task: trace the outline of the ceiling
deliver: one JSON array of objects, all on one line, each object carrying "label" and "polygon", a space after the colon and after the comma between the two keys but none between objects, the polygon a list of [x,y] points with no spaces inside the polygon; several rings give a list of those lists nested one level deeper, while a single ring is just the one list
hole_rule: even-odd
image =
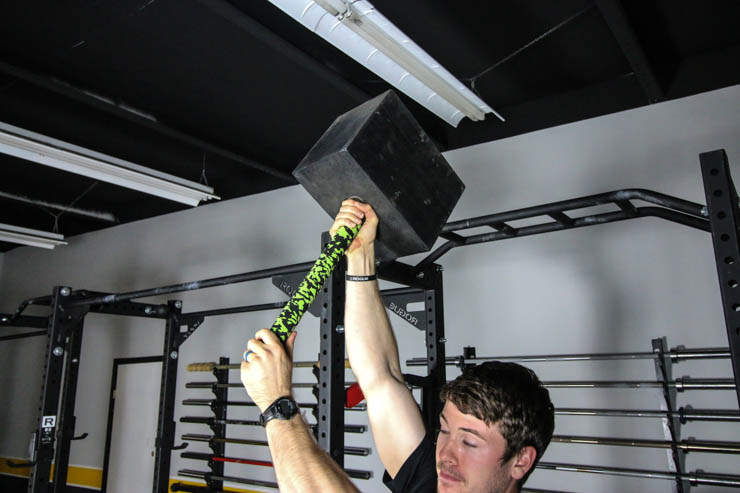
[{"label": "ceiling", "polygon": [[[193,181],[205,181],[225,200],[296,184],[290,173],[311,146],[337,116],[388,89],[389,85],[264,0],[118,0],[0,1],[0,121]],[[374,0],[375,7],[506,119],[503,123],[490,114],[483,123],[465,120],[455,129],[406,97],[404,102],[434,140],[444,151],[707,91],[740,83],[740,2],[729,0],[698,2],[694,0],[520,0],[513,2],[426,0]],[[0,223],[73,235],[188,208],[180,204],[1,154]],[[114,214],[116,224],[39,205],[38,200]],[[0,242],[0,252],[15,246]]]}]

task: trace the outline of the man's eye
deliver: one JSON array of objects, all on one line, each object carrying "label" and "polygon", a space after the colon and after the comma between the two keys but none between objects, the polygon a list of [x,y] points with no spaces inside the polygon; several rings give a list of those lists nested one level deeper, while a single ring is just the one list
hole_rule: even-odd
[{"label": "man's eye", "polygon": [[445,434],[449,434],[449,430],[439,429],[439,433]]},{"label": "man's eye", "polygon": [[471,448],[477,448],[477,445],[471,443],[466,441],[463,441],[464,445]]}]

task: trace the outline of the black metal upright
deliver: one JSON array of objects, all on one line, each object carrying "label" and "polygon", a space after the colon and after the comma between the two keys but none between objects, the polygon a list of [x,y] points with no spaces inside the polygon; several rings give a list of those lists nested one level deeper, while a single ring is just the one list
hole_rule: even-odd
[{"label": "black metal upright", "polygon": [[415,302],[418,294],[413,292],[406,294],[388,296],[385,300],[386,306],[393,312],[425,333],[425,339],[427,375],[423,377],[415,375],[405,375],[407,384],[421,387],[421,404],[424,423],[428,430],[434,430],[438,424],[439,415],[442,409],[439,393],[446,380],[446,341],[444,327],[443,288],[443,267],[433,263],[422,265],[420,270],[399,262],[391,262],[380,266],[380,276],[384,279],[409,286],[413,290],[422,289],[424,312],[410,312],[404,309],[400,310],[394,300],[398,300],[402,303]]},{"label": "black metal upright", "polygon": [[739,407],[740,405],[740,236],[737,229],[740,224],[740,213],[737,193],[731,178],[727,155],[723,149],[700,154],[701,168],[707,202],[707,210],[709,218],[721,293],[734,378]]},{"label": "black metal upright", "polygon": [[680,421],[676,414],[676,389],[669,386],[669,382],[673,380],[671,359],[665,338],[657,338],[652,340],[652,351],[657,355],[654,364],[657,381],[662,384],[661,391],[660,408],[668,413],[661,421],[664,439],[671,444],[671,450],[666,450],[668,461],[668,469],[677,475],[672,488],[673,493],[688,493],[690,486],[688,481],[681,479],[684,475],[685,469],[685,452],[677,446],[680,440]]},{"label": "black metal upright", "polygon": [[442,410],[442,404],[439,398],[439,392],[446,382],[446,341],[444,327],[443,292],[443,285],[442,266],[435,264],[431,264],[421,272],[426,285],[425,294],[425,306],[427,314],[427,325],[425,332],[427,359],[427,365],[428,385],[422,389],[422,410],[427,428],[432,431],[437,426],[439,415]]},{"label": "black metal upright", "polygon": [[[344,279],[345,265],[343,260],[327,280],[317,301],[322,303],[320,323],[319,382],[317,424],[317,438],[319,446],[328,453],[340,467],[344,467],[344,418],[345,396],[345,369],[344,365],[345,353],[344,319],[345,289]],[[328,241],[328,235],[324,234],[323,239]]]},{"label": "black metal upright", "polygon": [[[68,473],[70,445],[75,433],[76,418],[74,414],[83,331],[84,315],[87,310],[81,313],[79,307],[66,312],[65,317],[70,324],[68,329],[67,348],[65,355],[63,386],[59,416],[58,431],[58,440],[55,462],[54,485],[54,492],[61,492],[65,491]],[[71,311],[75,311],[78,315],[73,315]]]},{"label": "black metal upright", "polygon": [[[48,492],[52,460],[56,457],[55,491],[62,492],[66,484],[70,442],[74,432],[74,409],[83,323],[87,308],[66,308],[63,303],[71,294],[71,288],[58,286],[54,290],[51,298],[44,372],[39,409],[39,427],[35,435],[34,442],[35,457],[31,457],[32,468],[28,484],[28,493],[43,493]],[[62,397],[62,405],[60,410],[60,393]]]},{"label": "black metal upright", "polygon": [[174,412],[177,378],[177,370],[179,355],[179,347],[183,339],[180,329],[180,321],[178,317],[182,309],[182,303],[178,301],[168,301],[169,313],[166,323],[161,379],[158,424],[158,430],[155,447],[156,447],[153,486],[153,493],[166,493],[169,488],[169,477],[171,453],[174,444],[175,432]]}]

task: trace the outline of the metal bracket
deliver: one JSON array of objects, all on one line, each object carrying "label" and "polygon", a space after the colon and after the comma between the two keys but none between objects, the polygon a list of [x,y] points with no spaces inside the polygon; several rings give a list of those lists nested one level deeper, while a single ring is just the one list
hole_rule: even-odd
[{"label": "metal bracket", "polygon": [[[420,330],[425,331],[427,324],[427,312],[424,305],[425,297],[425,292],[416,292],[418,293],[391,295],[389,296],[383,296],[384,305],[392,312],[405,321]],[[409,310],[408,306],[413,303],[421,303],[422,307],[420,310]]]},{"label": "metal bracket", "polygon": [[[176,316],[176,320],[179,325],[180,323],[180,331],[175,341],[178,348],[187,340],[204,321],[205,318],[203,316],[195,317],[190,317]],[[188,327],[184,331],[182,327]]]},{"label": "metal bracket", "polygon": [[405,381],[407,385],[414,387],[423,388],[428,388],[434,386],[435,382],[430,376],[423,376],[412,374],[404,374],[403,376]]},{"label": "metal bracket", "polygon": [[476,358],[476,348],[473,346],[467,346],[463,348],[463,355],[459,356],[456,365],[462,372],[469,368],[476,366],[476,363],[466,363],[467,360]]}]

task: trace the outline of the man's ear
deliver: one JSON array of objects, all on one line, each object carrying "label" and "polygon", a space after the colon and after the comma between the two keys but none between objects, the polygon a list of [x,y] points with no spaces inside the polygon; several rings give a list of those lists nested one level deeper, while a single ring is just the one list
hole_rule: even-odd
[{"label": "man's ear", "polygon": [[525,446],[517,455],[511,471],[512,479],[519,480],[524,477],[534,464],[536,459],[536,449],[532,446]]}]

